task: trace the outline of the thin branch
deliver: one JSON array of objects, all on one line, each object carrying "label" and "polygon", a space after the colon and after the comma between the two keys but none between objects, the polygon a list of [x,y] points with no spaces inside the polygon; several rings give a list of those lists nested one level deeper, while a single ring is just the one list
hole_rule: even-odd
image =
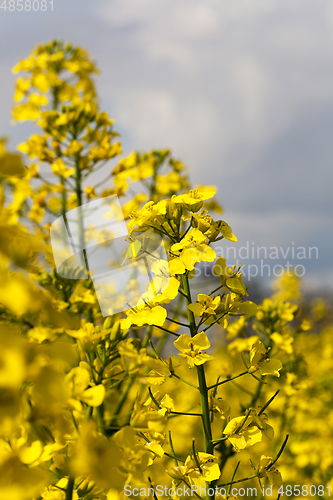
[{"label": "thin branch", "polygon": [[187,381],[179,376],[174,372],[172,370],[171,374],[178,379],[184,383],[198,390],[199,390],[199,387],[196,385],[192,384],[192,383]]},{"label": "thin branch", "polygon": [[[231,482],[233,482],[237,471],[240,464],[240,462],[239,460],[234,470],[231,478]],[[231,486],[233,485],[229,485],[228,487],[227,494],[227,499],[229,498],[231,491]]]},{"label": "thin branch", "polygon": [[247,372],[249,371],[245,371],[238,375],[233,377],[229,377],[226,379],[222,381],[217,383],[217,384],[212,385],[207,388],[209,390],[221,385],[222,385],[228,382],[236,379],[249,373]]},{"label": "thin branch", "polygon": [[221,319],[228,314],[228,311],[225,312],[221,315],[212,323],[207,327],[206,328],[201,331],[204,332],[205,332],[215,324]]},{"label": "thin branch", "polygon": [[190,413],[184,412],[170,411],[171,414],[179,415],[192,416],[197,416],[202,417],[202,414],[200,413]]},{"label": "thin branch", "polygon": [[267,468],[266,470],[267,470],[271,469],[273,465],[277,462],[281,455],[286,445],[289,438],[289,434],[287,434],[285,439],[281,446],[281,447],[276,457],[273,461]]},{"label": "thin branch", "polygon": [[155,500],[158,500],[158,498],[155,492],[155,490],[151,479],[149,475],[148,478],[148,480],[153,491],[153,496]]},{"label": "thin branch", "polygon": [[182,323],[168,317],[166,318],[169,322],[170,321],[180,326],[186,327],[189,328],[189,325],[184,323]]},{"label": "thin branch", "polygon": [[221,285],[219,286],[211,292],[208,294],[210,296],[217,291],[223,287],[225,285]]},{"label": "thin branch", "polygon": [[228,438],[228,436],[227,436],[213,440],[212,441],[212,442],[214,445],[223,441],[227,440]]},{"label": "thin branch", "polygon": [[251,411],[252,410],[248,410],[247,414],[246,414],[244,419],[240,425],[234,432],[234,434],[238,434],[244,426],[246,422],[250,415]]},{"label": "thin branch", "polygon": [[196,464],[196,465],[202,475],[202,471],[203,472],[200,464],[198,458],[195,447],[195,441],[193,438],[192,442],[192,446],[193,458]]},{"label": "thin branch", "polygon": [[38,172],[38,176],[37,178],[41,180],[46,184],[56,187],[56,184],[52,183],[53,182],[48,181],[39,173]]},{"label": "thin branch", "polygon": [[160,326],[153,324],[152,326],[160,329],[168,333],[178,337],[181,335],[179,334],[178,334],[175,332],[170,331]]},{"label": "thin branch", "polygon": [[111,179],[112,175],[112,173],[110,173],[101,181],[100,181],[96,184],[93,186],[96,188],[103,184],[109,179]]},{"label": "thin branch", "polygon": [[266,409],[271,403],[275,398],[280,391],[280,389],[278,389],[275,393],[267,402],[261,409],[258,414],[259,417]]},{"label": "thin branch", "polygon": [[246,478],[238,479],[240,480],[233,481],[226,483],[218,485],[216,486],[221,487],[232,485],[235,484],[249,480],[253,479],[258,477],[257,474],[256,475],[250,476]]},{"label": "thin branch", "polygon": [[69,477],[66,490],[66,500],[72,500],[73,496],[74,482],[74,478],[70,477]]},{"label": "thin branch", "polygon": [[[169,440],[170,448],[172,452],[172,458],[174,459],[175,465],[176,466],[178,466],[178,461],[179,459],[175,456],[175,452],[174,449],[171,435],[171,431],[169,429]],[[169,456],[171,457],[171,455],[166,455]]]}]

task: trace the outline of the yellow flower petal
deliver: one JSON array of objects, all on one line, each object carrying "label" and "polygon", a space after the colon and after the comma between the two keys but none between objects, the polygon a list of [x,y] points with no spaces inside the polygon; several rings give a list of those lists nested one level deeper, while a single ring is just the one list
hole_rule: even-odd
[{"label": "yellow flower petal", "polygon": [[198,316],[201,316],[203,313],[205,309],[206,308],[202,305],[198,303],[193,303],[186,306],[193,312]]},{"label": "yellow flower petal", "polygon": [[259,368],[260,373],[264,376],[265,375],[273,375],[277,377],[281,377],[279,372],[283,367],[281,363],[278,359],[269,359],[268,361],[263,363]]},{"label": "yellow flower petal", "polygon": [[89,406],[96,407],[100,406],[103,402],[105,397],[105,389],[104,385],[101,384],[90,388],[83,392],[82,396],[80,398],[83,402],[87,403]]},{"label": "yellow flower petal", "polygon": [[43,451],[43,447],[40,441],[35,441],[28,447],[22,447],[19,452],[19,456],[22,463],[27,464],[31,464],[37,460],[41,455]]},{"label": "yellow flower petal", "polygon": [[17,120],[21,121],[28,120],[36,120],[39,118],[40,114],[39,107],[30,103],[26,103],[28,104],[23,104],[16,106],[13,110],[13,117]]}]

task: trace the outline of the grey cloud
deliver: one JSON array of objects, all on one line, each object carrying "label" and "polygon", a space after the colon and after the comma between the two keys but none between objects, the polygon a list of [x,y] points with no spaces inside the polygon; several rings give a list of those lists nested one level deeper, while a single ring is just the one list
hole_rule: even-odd
[{"label": "grey cloud", "polygon": [[271,245],[280,240],[287,243],[296,239],[299,245],[317,245],[322,248],[320,263],[312,263],[311,281],[317,283],[316,276],[333,273],[332,252],[332,180],[333,42],[333,6],[330,0],[315,2],[311,0],[206,0],[100,0],[95,2],[54,0],[55,10],[52,16],[7,16],[2,34],[3,40],[11,40],[1,62],[2,87],[0,125],[4,133],[11,134],[15,142],[23,140],[32,128],[28,123],[9,128],[12,77],[9,69],[36,44],[54,37],[61,37],[85,46],[97,60],[102,72],[97,81],[102,107],[116,119],[116,128],[122,133],[125,154],[134,149],[149,149],[155,147],[169,147],[191,167],[194,182],[218,185],[220,198],[226,209],[225,218],[230,222],[240,241],[249,238]]}]

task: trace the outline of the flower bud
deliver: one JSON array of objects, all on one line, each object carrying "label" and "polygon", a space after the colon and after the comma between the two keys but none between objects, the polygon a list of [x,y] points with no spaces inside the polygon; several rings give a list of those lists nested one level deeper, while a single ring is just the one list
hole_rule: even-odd
[{"label": "flower bud", "polygon": [[119,340],[121,331],[120,326],[120,321],[116,321],[112,328],[110,336],[110,340],[111,342],[114,341]]},{"label": "flower bud", "polygon": [[104,322],[103,326],[103,330],[107,330],[111,328],[112,322],[112,316],[108,316],[106,320]]},{"label": "flower bud", "polygon": [[191,212],[197,212],[201,209],[203,205],[203,201],[201,200],[199,200],[195,203],[188,204],[184,203],[184,207]]},{"label": "flower bud", "polygon": [[95,486],[95,482],[87,479],[85,479],[80,485],[78,489],[77,488],[77,493],[80,498],[85,496],[89,494],[93,489]]},{"label": "flower bud", "polygon": [[218,237],[221,235],[220,234],[220,221],[212,221],[212,223],[209,229],[206,234],[209,239],[210,242],[215,242],[217,239],[222,239]]}]

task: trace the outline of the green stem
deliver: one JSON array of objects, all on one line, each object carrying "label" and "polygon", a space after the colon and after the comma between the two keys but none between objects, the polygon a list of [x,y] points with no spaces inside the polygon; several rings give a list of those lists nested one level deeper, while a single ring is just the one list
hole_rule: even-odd
[{"label": "green stem", "polygon": [[141,343],[141,348],[146,348],[150,340],[152,332],[153,327],[151,326],[147,328],[143,339]]},{"label": "green stem", "polygon": [[153,496],[155,500],[158,500],[158,498],[155,492],[151,478],[148,475],[148,480],[150,484],[150,488],[151,487],[153,492]]},{"label": "green stem", "polygon": [[133,376],[130,376],[128,380],[127,384],[121,396],[118,401],[118,402],[114,411],[114,415],[111,420],[110,422],[110,426],[113,426],[116,422],[119,414],[126,400],[128,393],[132,386],[135,379]]},{"label": "green stem", "polygon": [[228,438],[228,436],[224,436],[224,437],[216,439],[212,441],[215,446],[216,444],[227,440]]},{"label": "green stem", "polygon": [[169,334],[179,337],[181,335],[176,333],[177,332],[173,332],[162,327],[154,324],[155,325],[151,325],[154,327],[164,331],[168,333]]},{"label": "green stem", "polygon": [[74,478],[70,477],[69,477],[67,486],[66,491],[66,495],[65,500],[72,500],[73,496],[74,482]]},{"label": "green stem", "polygon": [[258,400],[260,396],[261,390],[263,383],[264,382],[260,380],[257,385],[255,392],[251,400],[249,407],[252,407],[256,405],[257,401]]},{"label": "green stem", "polygon": [[191,337],[195,336],[197,332],[197,328],[195,320],[194,314],[188,307],[192,302],[189,284],[188,276],[188,272],[186,272],[186,274],[182,276],[182,284],[186,301],[188,319],[191,332]]},{"label": "green stem", "polygon": [[[169,336],[168,334],[164,333],[160,338],[156,347],[156,353],[159,354],[162,350]],[[181,294],[180,296],[178,296],[175,309],[173,313],[173,319],[177,317],[180,311],[183,301]]]},{"label": "green stem", "polygon": [[253,393],[249,391],[243,387],[239,384],[234,381],[232,381],[232,384],[238,389],[250,396],[253,397]]},{"label": "green stem", "polygon": [[[231,482],[233,482],[237,471],[240,464],[240,462],[239,460],[235,468],[231,478]],[[231,491],[231,489],[232,485],[229,485],[227,493],[227,498],[229,498]]]},{"label": "green stem", "polygon": [[276,456],[276,457],[273,461],[267,468],[267,470],[271,469],[273,466],[278,460],[283,452],[284,449],[286,445],[289,438],[289,434],[287,434],[285,439],[279,451]]},{"label": "green stem", "polygon": [[96,407],[96,418],[98,426],[98,429],[101,434],[106,435],[106,433],[104,421],[104,406],[103,404],[98,407]]},{"label": "green stem", "polygon": [[206,328],[202,330],[202,332],[206,332],[209,329],[215,324],[219,321],[225,316],[228,314],[228,311],[225,312],[219,316],[216,320],[207,327]]},{"label": "green stem", "polygon": [[221,484],[218,485],[219,488],[235,484],[249,480],[253,479],[259,476],[256,475],[258,474],[254,475],[253,475],[246,478],[238,479],[240,480],[231,481],[227,483]]},{"label": "green stem", "polygon": [[173,372],[171,372],[172,376],[176,377],[177,379],[190,386],[193,387],[193,388],[198,390],[199,388],[199,387],[184,379],[179,376]]},{"label": "green stem", "polygon": [[197,416],[202,417],[202,414],[200,413],[190,413],[184,412],[170,411],[171,414],[178,415],[193,416]]},{"label": "green stem", "polygon": [[266,403],[261,409],[258,413],[258,416],[260,416],[267,408],[275,398],[278,394],[280,391],[280,389],[278,389],[274,394]]},{"label": "green stem", "polygon": [[172,458],[173,460],[178,462],[179,461],[183,463],[185,463],[185,460],[181,459],[182,458],[177,457],[174,455],[169,454],[166,452],[164,452],[164,455],[170,457],[168,458]]},{"label": "green stem", "polygon": [[[62,216],[64,216],[66,212],[66,197],[65,184],[65,180],[63,177],[59,176],[60,182],[62,186],[63,190],[61,196],[61,210]],[[56,87],[52,87],[52,96],[53,100],[52,105],[52,109],[56,111],[58,110],[59,103],[58,92],[58,88]],[[56,150],[56,159],[60,157],[61,154],[59,150]]]},{"label": "green stem", "polygon": [[[259,381],[258,382],[258,383],[254,394],[249,405],[249,407],[253,407],[258,403],[256,402],[260,399],[262,387],[265,383],[262,377],[261,379],[257,378],[254,374],[250,374]],[[271,339],[267,346],[267,350],[272,347],[272,341]]]},{"label": "green stem", "polygon": [[57,110],[58,109],[59,101],[58,92],[58,88],[56,87],[52,87],[52,98],[53,96],[52,108],[53,110]]},{"label": "green stem", "polygon": [[178,460],[179,460],[176,456],[175,451],[173,445],[171,433],[170,429],[169,432],[169,443],[172,454],[173,455],[168,454],[166,455],[173,458],[174,462],[176,467],[178,467]]},{"label": "green stem", "polygon": [[66,193],[64,179],[63,177],[60,177],[60,181],[62,185],[61,203],[61,211],[63,217],[66,213]]},{"label": "green stem", "polygon": [[248,374],[248,371],[245,371],[238,375],[233,377],[230,377],[224,380],[213,385],[208,387],[208,390],[210,390],[214,388],[224,384],[230,381],[232,381],[238,378],[247,374]]},{"label": "green stem", "polygon": [[187,328],[190,326],[184,323],[179,322],[171,318],[167,317],[166,319],[169,321],[174,323],[180,326],[187,327]]},{"label": "green stem", "polygon": [[211,292],[208,294],[210,296],[217,291],[225,286],[223,283],[222,285],[220,285]]},{"label": "green stem", "polygon": [[[126,401],[129,392],[135,380],[135,376],[130,376],[128,380],[127,384],[119,400],[115,409],[114,414],[111,420],[109,428],[113,426],[116,422],[119,414],[122,408]],[[147,328],[145,335],[142,341],[141,342],[141,348],[143,348],[147,347],[148,343],[149,343],[153,327],[153,325],[152,325]]]},{"label": "green stem", "polygon": [[[81,205],[82,205],[82,190],[81,179],[80,160],[79,155],[76,155],[75,160],[75,179],[76,187],[75,191],[77,196],[77,213],[78,221],[77,219],[78,227],[78,231],[80,250],[83,254],[84,262],[82,262],[82,266],[86,268],[87,271],[89,271],[89,268],[85,249],[84,238],[84,229],[83,225]],[[73,140],[77,137],[73,136]]]},{"label": "green stem", "polygon": [[[212,432],[211,427],[209,406],[208,391],[206,380],[204,366],[200,365],[196,366],[197,372],[200,395],[200,401],[202,416],[203,431],[205,446],[205,452],[213,455],[214,451],[214,445],[212,441]],[[188,277],[188,273],[182,276],[182,284],[186,299],[186,306],[192,303]],[[192,338],[197,334],[197,328],[193,312],[187,307],[187,312],[191,335]],[[206,484],[206,499],[210,498],[214,499],[214,489],[211,495],[208,493],[209,489],[209,483]]]},{"label": "green stem", "polygon": [[[202,498],[197,492],[193,490],[193,494],[200,500],[202,500]],[[191,489],[191,485],[184,479],[182,480],[187,487],[192,491]]]},{"label": "green stem", "polygon": [[203,365],[197,366],[197,368],[200,395],[200,401],[202,412],[202,417],[204,434],[205,444],[205,449],[206,453],[213,454],[214,448],[212,441],[212,435],[210,417],[208,395],[208,390],[207,388],[205,374]]},{"label": "green stem", "polygon": [[165,333],[163,334],[162,334],[158,341],[156,348],[154,348],[154,352],[155,351],[157,355],[161,352],[165,344],[169,337],[169,334]]}]

